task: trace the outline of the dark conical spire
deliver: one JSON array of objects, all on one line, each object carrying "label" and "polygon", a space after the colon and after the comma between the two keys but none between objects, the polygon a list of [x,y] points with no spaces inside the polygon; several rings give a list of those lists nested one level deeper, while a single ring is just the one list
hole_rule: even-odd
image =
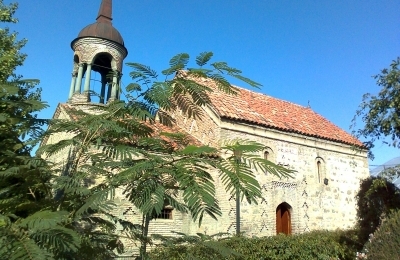
[{"label": "dark conical spire", "polygon": [[82,29],[75,40],[71,42],[71,47],[74,49],[72,46],[78,38],[89,37],[93,37],[105,39],[113,41],[123,46],[124,46],[124,42],[122,37],[118,31],[112,25],[112,0],[102,0],[100,6],[99,12],[95,22],[89,25]]},{"label": "dark conical spire", "polygon": [[102,0],[97,18],[95,19],[99,22],[106,23],[110,23],[111,25],[112,15],[112,0]]}]

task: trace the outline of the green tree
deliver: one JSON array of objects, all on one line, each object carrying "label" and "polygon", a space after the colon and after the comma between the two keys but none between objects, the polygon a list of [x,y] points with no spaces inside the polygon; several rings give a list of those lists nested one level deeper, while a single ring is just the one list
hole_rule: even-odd
[{"label": "green tree", "polygon": [[[5,27],[0,30],[0,48],[1,52],[0,59],[0,81],[4,82],[11,78],[15,77],[15,68],[22,65],[26,57],[26,54],[20,53],[21,48],[23,48],[26,43],[26,39],[21,40],[17,40],[17,32],[10,32],[9,28]],[[9,5],[4,5],[3,0],[0,0],[0,22],[5,23],[14,23],[19,22],[14,16],[19,4],[13,3]]]},{"label": "green tree", "polygon": [[[115,101],[105,106],[96,107],[94,111],[87,112],[70,108],[68,112],[73,120],[57,120],[52,123],[47,134],[72,133],[72,137],[55,143],[42,146],[40,152],[47,156],[55,156],[61,151],[69,151],[69,155],[59,168],[60,176],[56,181],[56,187],[60,192],[60,208],[69,208],[76,219],[90,223],[94,214],[105,223],[119,223],[124,226],[126,236],[132,239],[138,239],[142,242],[141,253],[143,259],[146,254],[146,245],[150,242],[148,231],[150,221],[158,216],[166,204],[171,205],[177,211],[189,213],[200,226],[205,214],[215,219],[222,214],[216,196],[214,181],[215,176],[220,176],[228,193],[235,195],[238,190],[241,199],[256,203],[261,194],[260,187],[251,169],[258,169],[271,172],[279,176],[288,176],[293,172],[254,155],[264,146],[254,142],[236,140],[232,143],[224,146],[222,150],[202,145],[192,138],[180,132],[169,112],[178,109],[187,116],[201,119],[203,115],[201,106],[210,104],[209,93],[213,90],[199,80],[203,78],[212,79],[220,90],[234,95],[237,90],[226,80],[225,75],[237,78],[255,87],[259,84],[242,76],[240,70],[230,67],[224,62],[208,63],[214,54],[210,52],[202,52],[196,59],[197,68],[188,68],[189,55],[185,53],[174,56],[170,61],[169,67],[161,72],[166,80],[159,80],[158,73],[147,66],[136,63],[127,63],[132,69],[130,75],[134,81],[126,87],[127,102]],[[123,189],[124,196],[143,214],[143,221],[140,226],[123,221],[110,213],[114,193],[117,188]],[[240,152],[240,162],[237,161],[236,152]],[[220,156],[222,151],[227,156]]]},{"label": "green tree", "polygon": [[366,246],[366,250],[368,259],[378,259],[387,260],[396,259],[400,259],[400,211],[398,210],[393,212],[385,219],[381,225],[376,231],[371,238],[369,242]]},{"label": "green tree", "polygon": [[399,190],[395,185],[384,178],[380,177],[369,177],[361,182],[359,191],[356,196],[357,200],[358,234],[360,242],[364,245],[368,240],[369,236],[378,228],[384,218],[393,210],[400,209],[400,195]]},{"label": "green tree", "polygon": [[[46,124],[46,120],[37,119],[37,113],[48,105],[40,100],[40,90],[36,87],[38,80],[23,80],[21,76],[15,74],[16,67],[22,65],[26,56],[20,52],[26,41],[17,39],[17,33],[11,33],[8,28],[0,28],[0,35],[0,174],[0,259],[53,259],[58,251],[70,252],[76,249],[80,243],[77,235],[70,229],[64,228],[68,220],[68,212],[55,210],[53,197],[50,182],[52,176],[44,160],[30,155],[33,148],[37,144],[42,133],[42,127]],[[13,16],[17,8],[16,4],[5,5],[0,0],[0,23],[13,23],[18,22]]]},{"label": "green tree", "polygon": [[[383,69],[380,74],[373,77],[377,80],[377,85],[383,88],[376,96],[369,93],[365,94],[361,104],[353,120],[354,124],[359,117],[365,125],[362,129],[355,131],[355,133],[358,137],[362,137],[367,140],[365,144],[372,149],[374,141],[382,139],[385,140],[386,136],[392,141],[386,141],[387,144],[395,147],[400,148],[399,137],[400,139],[400,72],[399,70],[400,58],[398,58],[392,62],[389,68]],[[355,123],[352,127],[355,128]]]},{"label": "green tree", "polygon": [[[356,126],[356,121],[360,118],[364,124],[364,127],[354,132],[357,137],[366,139],[365,144],[368,148],[373,148],[375,143],[380,140],[390,146],[400,148],[399,137],[400,139],[400,69],[399,71],[400,58],[393,60],[389,67],[382,70],[380,74],[374,76],[378,86],[382,87],[377,95],[365,94],[353,120],[353,130]],[[385,169],[377,178],[368,178],[361,183],[361,189],[357,196],[358,202],[358,221],[360,228],[360,240],[364,242],[367,241],[369,235],[377,229],[383,218],[387,216],[391,209],[398,209],[400,205],[398,190],[390,181],[392,181],[399,176],[399,165]],[[370,157],[373,158],[373,154],[370,152]]]}]

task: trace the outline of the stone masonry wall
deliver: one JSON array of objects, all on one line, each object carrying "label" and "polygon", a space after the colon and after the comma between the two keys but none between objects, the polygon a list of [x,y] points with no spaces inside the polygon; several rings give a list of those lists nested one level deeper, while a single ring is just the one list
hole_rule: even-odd
[{"label": "stone masonry wall", "polygon": [[220,129],[217,123],[220,121],[208,108],[205,108],[204,115],[201,119],[188,118],[180,111],[176,111],[170,114],[176,121],[178,126],[182,128],[185,132],[191,135],[197,139],[202,143],[214,147],[219,147],[220,143],[219,144],[220,136]]},{"label": "stone masonry wall", "polygon": [[[286,202],[291,206],[292,229],[293,233],[300,233],[311,230],[322,229],[351,228],[356,222],[356,202],[355,197],[358,190],[360,180],[369,176],[366,152],[358,153],[349,146],[308,137],[237,124],[232,122],[222,122],[221,139],[233,139],[238,138],[252,140],[265,144],[266,148],[272,156],[268,156],[274,163],[286,166],[297,171],[292,178],[280,179],[268,173],[257,173],[257,178],[263,190],[263,198],[259,205],[249,205],[242,203],[242,229],[252,235],[272,235],[276,232],[275,227],[276,209],[279,204]],[[318,175],[317,160],[322,161]],[[327,184],[323,183],[326,177]]]},{"label": "stone masonry wall", "polygon": [[[283,165],[297,171],[292,178],[282,179],[268,173],[255,173],[262,188],[263,198],[257,205],[248,205],[246,201],[241,203],[241,230],[250,235],[262,236],[276,234],[276,210],[278,205],[286,201],[291,207],[291,221],[293,233],[300,233],[312,230],[321,229],[351,228],[355,224],[356,218],[356,203],[355,196],[358,191],[360,180],[369,176],[366,151],[356,151],[350,146],[316,138],[272,130],[267,128],[219,119],[210,109],[204,108],[209,117],[204,117],[201,121],[185,118],[180,112],[173,114],[179,126],[205,144],[218,146],[226,140],[237,139],[235,138],[253,140],[266,145],[265,151],[269,152],[268,159],[277,164]],[[217,222],[206,217],[200,229],[192,223],[191,230],[213,234],[220,232],[235,233],[235,198],[224,192],[224,188],[216,176],[217,196],[221,206],[223,214]],[[317,161],[321,163],[318,170]],[[328,184],[323,183],[325,178]],[[258,155],[263,156],[264,151]]]}]

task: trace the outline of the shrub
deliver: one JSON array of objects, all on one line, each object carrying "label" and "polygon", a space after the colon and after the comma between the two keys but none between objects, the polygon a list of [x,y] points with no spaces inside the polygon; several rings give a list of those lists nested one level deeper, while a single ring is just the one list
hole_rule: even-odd
[{"label": "shrub", "polygon": [[376,231],[371,238],[369,243],[367,243],[366,248],[368,259],[374,259],[387,260],[400,259],[400,211],[395,211],[394,213],[390,214],[388,218],[384,220],[380,227]]},{"label": "shrub", "polygon": [[375,232],[376,228],[380,225],[382,219],[393,209],[400,209],[400,193],[398,188],[394,184],[383,178],[379,177],[369,177],[361,182],[359,191],[356,197],[357,199],[357,212],[358,222],[357,222],[359,233],[358,235],[361,242],[364,244],[368,241],[369,235]]},{"label": "shrub", "polygon": [[[355,235],[355,231],[314,231],[307,233],[289,236],[283,235],[279,235],[270,237],[254,238],[239,236],[207,241],[203,241],[199,243],[156,248],[150,255],[150,259],[209,259],[250,260],[256,259],[273,260],[277,259],[282,260],[288,259],[292,260],[299,259],[305,260],[310,259],[354,259],[357,245],[354,239]],[[229,254],[233,249],[237,254]]]}]

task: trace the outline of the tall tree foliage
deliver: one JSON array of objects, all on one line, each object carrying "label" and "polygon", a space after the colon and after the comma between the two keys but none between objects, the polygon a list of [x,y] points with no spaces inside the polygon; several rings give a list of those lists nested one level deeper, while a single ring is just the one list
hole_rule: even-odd
[{"label": "tall tree foliage", "polygon": [[[19,52],[27,40],[17,40],[17,33],[11,31],[7,28],[0,28],[0,169],[0,259],[54,259],[58,252],[68,252],[76,250],[79,245],[79,238],[71,229],[65,228],[68,221],[68,212],[62,211],[56,211],[50,181],[52,177],[44,160],[30,155],[34,146],[38,143],[42,131],[42,127],[46,124],[46,120],[37,119],[36,114],[48,105],[40,100],[40,89],[36,88],[38,80],[23,80],[21,76],[15,74],[16,67],[22,65],[26,55]],[[4,5],[3,1],[0,1],[0,20],[1,24],[18,22],[13,16],[17,8],[17,4]]]},{"label": "tall tree foliage", "polygon": [[[215,62],[207,66],[213,55],[211,52],[202,52],[196,59],[197,68],[188,68],[189,55],[185,53],[174,56],[170,61],[169,67],[161,72],[166,80],[160,80],[158,73],[148,66],[137,63],[127,63],[132,69],[130,75],[135,82],[128,85],[125,94],[127,101],[114,101],[105,106],[96,106],[93,111],[85,111],[67,108],[72,120],[56,120],[51,125],[48,135],[67,132],[72,136],[53,144],[42,146],[40,152],[49,157],[56,156],[61,151],[69,154],[65,161],[58,167],[61,176],[56,182],[61,208],[70,207],[73,211],[73,217],[90,222],[94,214],[108,223],[119,223],[123,225],[127,237],[142,240],[141,254],[145,256],[150,221],[158,216],[166,204],[181,212],[189,213],[200,225],[205,215],[217,219],[221,212],[216,195],[214,183],[215,178],[221,178],[228,193],[234,194],[238,191],[241,197],[251,202],[256,203],[261,194],[260,187],[251,169],[267,170],[279,176],[288,176],[293,172],[256,156],[264,147],[257,143],[237,140],[224,146],[220,150],[199,144],[191,137],[179,132],[169,111],[180,110],[187,116],[201,119],[203,115],[201,106],[210,104],[209,94],[213,89],[201,82],[201,78],[213,79],[217,88],[227,93],[235,94],[236,90],[224,76],[228,75],[237,78],[257,88],[259,84],[241,75],[241,70],[229,67],[225,62]],[[126,199],[142,213],[143,221],[139,226],[124,221],[109,213],[113,206],[111,200],[114,196],[116,189],[121,189]],[[227,156],[220,156],[220,152],[224,152]],[[236,160],[239,152],[241,161]]]},{"label": "tall tree foliage", "polygon": [[[400,62],[400,58],[393,60],[389,67],[382,70],[380,74],[374,76],[378,86],[382,88],[377,95],[365,94],[353,120],[353,128],[355,128],[357,119],[361,118],[364,124],[364,127],[354,132],[357,136],[366,139],[365,143],[368,148],[373,148],[376,141],[381,140],[388,145],[393,147],[400,148],[400,72],[399,68]],[[391,182],[399,176],[399,165],[385,169],[380,173],[378,178],[372,177],[362,181],[357,198],[358,207],[357,211],[360,241],[366,242],[371,234],[377,230],[383,221],[392,210],[398,210],[400,206],[400,200],[398,188]],[[373,158],[373,154],[370,152],[370,157]]]},{"label": "tall tree foliage", "polygon": [[[372,148],[375,141],[381,139],[389,145],[400,148],[400,144],[399,140],[400,136],[400,69],[399,71],[400,58],[398,58],[391,63],[389,68],[383,69],[380,74],[376,75],[377,85],[381,87],[381,89],[377,95],[372,95],[368,93],[364,95],[360,106],[353,121],[354,123],[359,117],[365,123],[364,127],[355,132],[358,137],[363,137],[367,139],[366,144],[367,146]],[[385,140],[386,137],[390,138],[390,142]]]},{"label": "tall tree foliage", "polygon": [[394,184],[389,182],[387,179],[380,177],[370,177],[362,181],[360,185],[360,189],[356,196],[357,200],[358,234],[360,242],[365,243],[367,242],[370,235],[375,232],[382,222],[382,220],[386,218],[391,211],[400,209],[400,196],[399,189]]},{"label": "tall tree foliage", "polygon": [[[15,68],[22,65],[26,57],[26,54],[20,53],[21,48],[26,44],[26,39],[20,40],[17,39],[17,32],[10,32],[10,28],[4,27],[0,31],[0,48],[1,52],[0,63],[0,81],[4,82],[11,78],[11,77],[15,76]],[[0,0],[0,23],[14,23],[18,22],[14,15],[18,7],[17,3],[13,3],[9,5],[4,5],[3,0]]]}]

